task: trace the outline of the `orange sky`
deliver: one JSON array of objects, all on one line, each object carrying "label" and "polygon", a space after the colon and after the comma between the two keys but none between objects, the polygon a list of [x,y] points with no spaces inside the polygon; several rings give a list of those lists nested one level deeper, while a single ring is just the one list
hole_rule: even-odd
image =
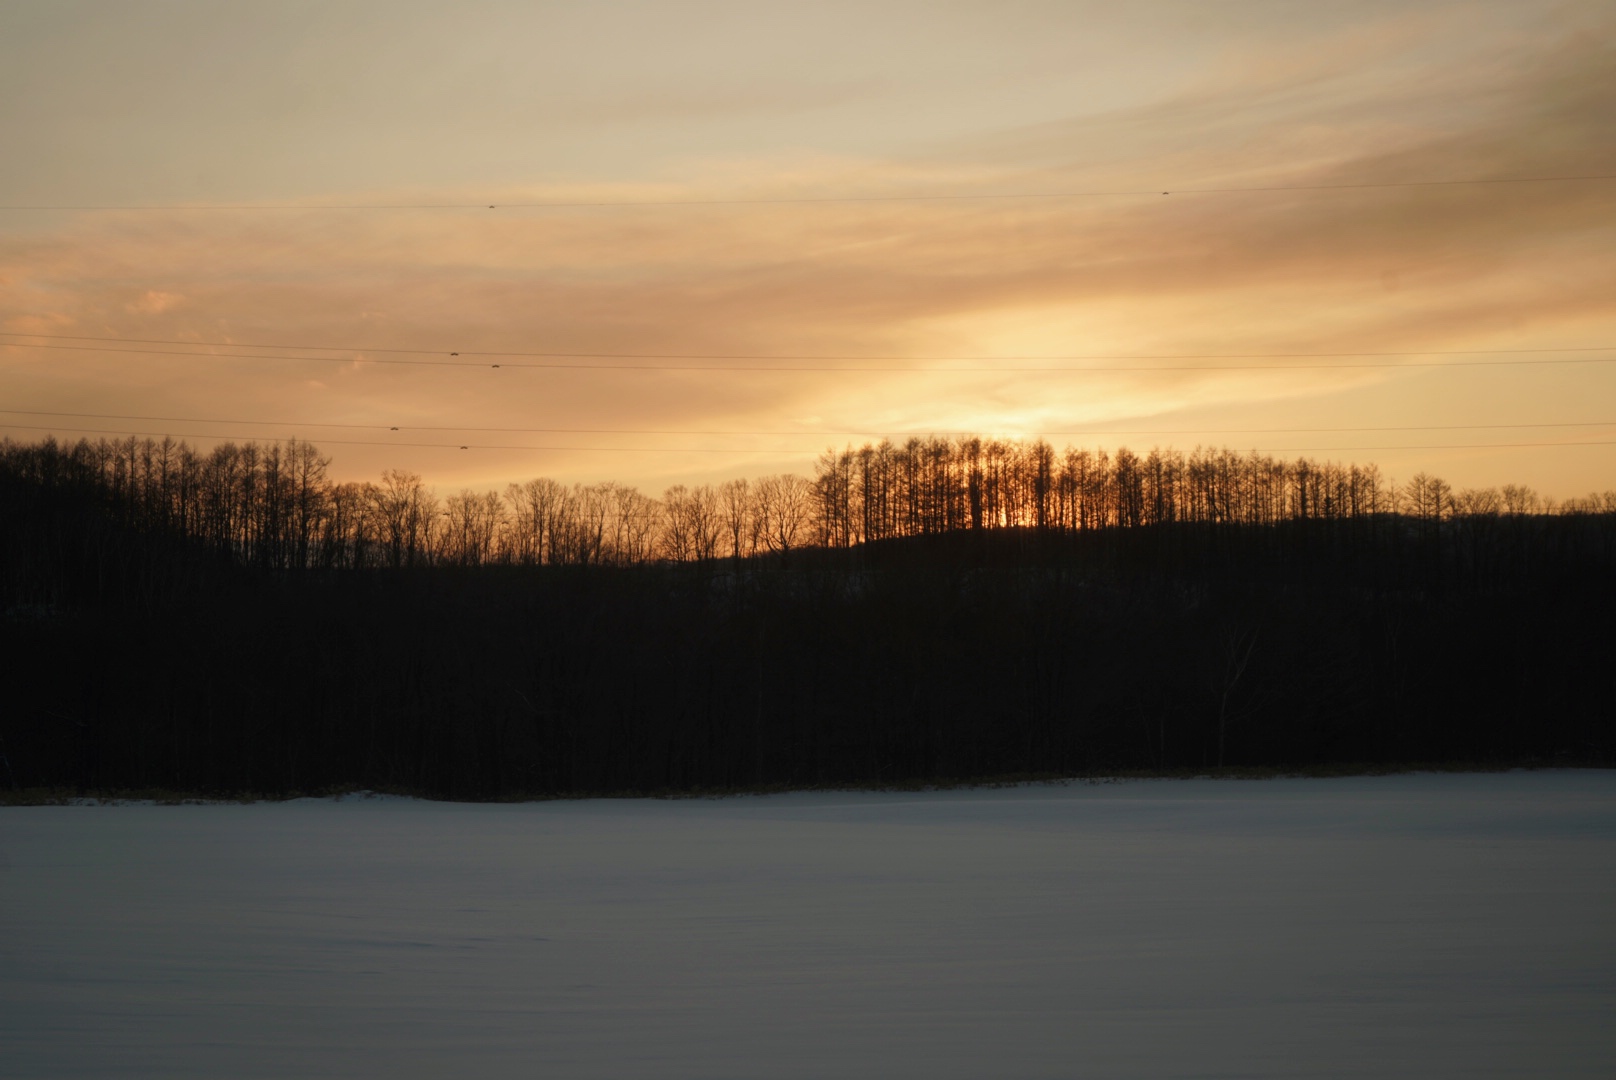
[{"label": "orange sky", "polygon": [[[270,204],[308,209],[0,210],[0,407],[0,429],[18,439],[81,428],[315,440],[344,479],[413,468],[444,490],[547,475],[570,481],[623,480],[645,488],[807,468],[818,451],[878,432],[1042,433],[1056,444],[1254,448],[1380,463],[1394,477],[1433,470],[1459,486],[1528,482],[1557,497],[1616,487],[1616,445],[1497,446],[1508,443],[1616,443],[1616,180],[1213,193],[1193,190],[1616,174],[1616,11],[1607,3],[1516,3],[1278,3],[761,5],[281,4],[266,12],[208,4],[16,3],[0,8],[0,205],[19,206]],[[244,343],[175,356],[35,334]],[[898,196],[1141,191],[1053,198],[901,201]],[[885,370],[622,370],[608,364]],[[1201,354],[1387,353],[1391,356],[1207,359]],[[657,200],[784,200],[843,197],[897,201],[658,204]],[[469,209],[322,209],[318,206],[466,204]],[[491,361],[474,350],[578,355]],[[520,202],[602,202],[602,207],[511,207]],[[377,361],[452,359],[464,368]]]}]

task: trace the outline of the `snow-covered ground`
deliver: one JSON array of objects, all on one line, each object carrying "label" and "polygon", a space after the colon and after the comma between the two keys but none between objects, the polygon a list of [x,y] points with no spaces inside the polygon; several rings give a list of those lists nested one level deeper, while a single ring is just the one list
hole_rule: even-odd
[{"label": "snow-covered ground", "polygon": [[355,799],[248,805],[0,808],[0,1075],[11,1077],[921,1078],[1122,1077],[1616,1077],[1616,772],[1578,771],[1278,781],[1155,781],[916,794],[809,794],[710,801],[596,801],[494,806]]}]

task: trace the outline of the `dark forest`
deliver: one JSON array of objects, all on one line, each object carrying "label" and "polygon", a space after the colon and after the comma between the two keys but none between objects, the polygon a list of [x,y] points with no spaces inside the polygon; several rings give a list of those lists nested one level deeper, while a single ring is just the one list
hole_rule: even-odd
[{"label": "dark forest", "polygon": [[1616,493],[1552,505],[1524,487],[1458,491],[1425,474],[1396,485],[1369,468],[1220,451],[1057,451],[1046,444],[933,438],[826,453],[811,478],[785,475],[646,496],[628,487],[535,480],[500,493],[459,492],[440,502],[416,475],[390,471],[376,484],[333,483],[310,443],[223,445],[206,454],[171,440],[0,445],[0,626],[8,674],[0,714],[0,783],[14,789],[270,796],[361,787],[461,799],[960,782],[1004,777],[1230,770],[1599,763],[1616,760]]}]

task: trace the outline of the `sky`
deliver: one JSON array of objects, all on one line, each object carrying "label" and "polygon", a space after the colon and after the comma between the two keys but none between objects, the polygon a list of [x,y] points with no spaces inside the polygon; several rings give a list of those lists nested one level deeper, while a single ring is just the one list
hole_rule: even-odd
[{"label": "sky", "polygon": [[1616,54],[1616,5],[1606,2],[1376,0],[996,3],[217,3],[0,0],[0,435],[167,433],[194,442],[305,437],[325,449],[340,480],[404,467],[446,491],[541,477],[662,488],[810,468],[819,452],[876,438],[963,431],[1092,447],[1221,447],[1379,464],[1393,478],[1431,471],[1461,487],[1527,483],[1556,498],[1616,487]]}]

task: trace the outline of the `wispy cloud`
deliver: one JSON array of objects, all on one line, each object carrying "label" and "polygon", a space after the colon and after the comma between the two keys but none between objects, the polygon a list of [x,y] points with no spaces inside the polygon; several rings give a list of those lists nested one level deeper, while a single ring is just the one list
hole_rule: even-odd
[{"label": "wispy cloud", "polygon": [[[1281,376],[1223,371],[1215,361],[1183,361],[1186,371],[1078,376],[960,373],[961,357],[1432,350],[1615,342],[1616,183],[1577,182],[1201,194],[1184,188],[1294,186],[1616,173],[1616,54],[1610,33],[1572,32],[1535,51],[1501,53],[1477,68],[1421,70],[1410,58],[1432,27],[1409,16],[1365,27],[1326,56],[1251,55],[1195,93],[1102,115],[1000,131],[894,158],[802,157],[686,166],[683,181],[511,188],[494,193],[496,203],[695,196],[1089,191],[1174,181],[1175,194],[1007,200],[390,212],[88,214],[0,245],[0,293],[12,331],[454,351],[503,349],[700,356],[883,357],[912,373],[530,372],[219,360],[0,349],[9,397],[66,404],[142,403],[125,411],[338,422],[828,432],[778,437],[555,436],[550,444],[668,447],[666,455],[524,452],[476,459],[415,456],[415,466],[461,481],[545,471],[646,481],[797,466],[838,430],[980,427],[1009,432],[1181,413],[1213,428],[1216,415],[1318,418],[1375,387],[1409,407],[1398,371],[1304,371]],[[1576,384],[1556,380],[1513,400],[1548,415],[1611,391],[1608,375],[1590,367]],[[344,193],[351,202],[474,201],[483,191]],[[1354,73],[1369,57],[1395,54],[1401,77],[1379,86]],[[391,451],[354,448],[340,456],[358,472],[394,463]],[[1455,400],[1430,400],[1424,414],[1453,416]]]}]

